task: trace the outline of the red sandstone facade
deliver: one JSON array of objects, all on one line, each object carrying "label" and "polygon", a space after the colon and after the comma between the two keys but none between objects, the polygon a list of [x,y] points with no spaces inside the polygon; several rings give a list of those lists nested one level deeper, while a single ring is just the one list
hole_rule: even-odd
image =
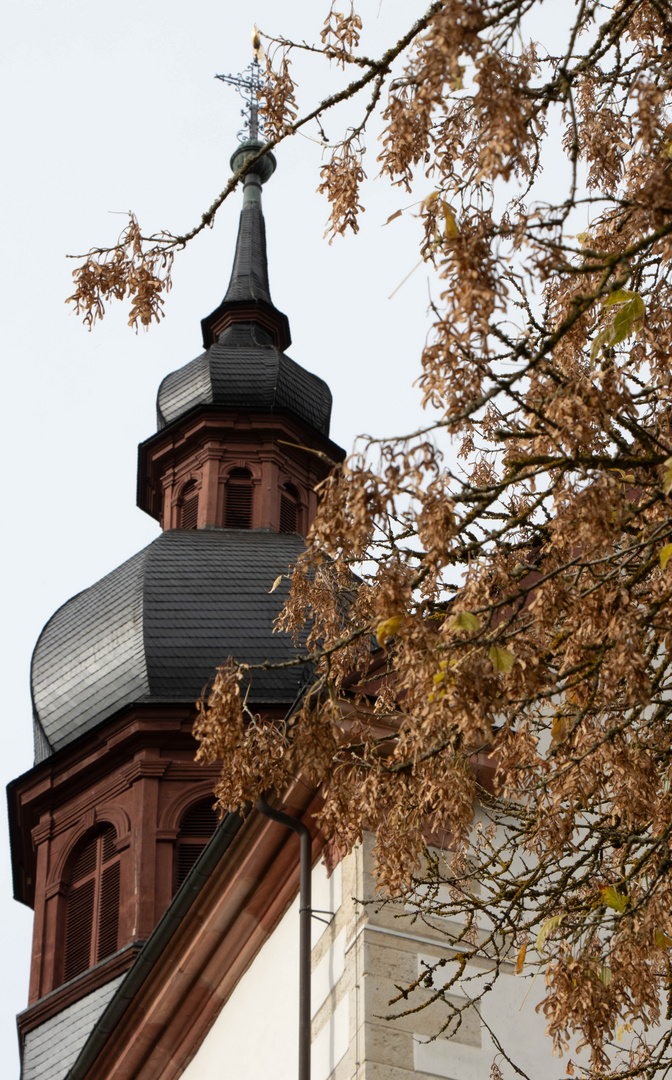
[{"label": "red sandstone facade", "polygon": [[[191,807],[211,797],[217,768],[199,766],[194,762],[193,709],[136,707],[85,740],[85,744],[58,754],[15,783],[10,793],[17,811],[15,822],[21,854],[20,900],[34,906],[35,916],[28,1012],[22,1015],[22,1028],[41,1021],[111,977],[132,964],[136,946],[147,939],[172,897],[175,885],[175,861],[180,822]],[[103,960],[67,985],[61,994],[52,994],[64,983],[67,905],[72,863],[84,840],[108,824],[113,827],[120,877],[117,942],[109,961]],[[34,1017],[29,1006],[51,994]]]},{"label": "red sandstone facade", "polygon": [[[317,509],[316,485],[327,475],[336,448],[330,441],[288,415],[270,416],[252,412],[226,412],[202,407],[176,430],[170,427],[140,445],[139,456],[138,505],[162,524],[163,529],[184,527],[182,518],[185,502],[197,495],[197,513],[193,527],[241,527],[231,517],[232,489],[241,486],[242,473],[249,474],[250,498],[250,517],[243,527],[306,533]],[[283,528],[281,513],[283,497],[291,497],[296,509],[295,528]]]}]

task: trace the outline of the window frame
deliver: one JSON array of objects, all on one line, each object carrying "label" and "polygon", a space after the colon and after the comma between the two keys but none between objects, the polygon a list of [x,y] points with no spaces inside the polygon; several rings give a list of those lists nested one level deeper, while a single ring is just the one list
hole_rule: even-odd
[{"label": "window frame", "polygon": [[121,900],[121,854],[118,849],[116,828],[106,821],[79,840],[70,855],[65,876],[63,914],[61,922],[63,947],[60,984],[78,977],[117,952],[119,947]]}]

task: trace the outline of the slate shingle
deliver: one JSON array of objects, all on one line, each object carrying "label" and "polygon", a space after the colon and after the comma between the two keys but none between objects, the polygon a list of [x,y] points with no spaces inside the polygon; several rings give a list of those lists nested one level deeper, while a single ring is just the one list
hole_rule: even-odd
[{"label": "slate shingle", "polygon": [[159,431],[197,405],[212,404],[233,409],[248,409],[269,411],[284,410],[291,413],[325,436],[329,434],[332,399],[331,393],[326,383],[297,364],[273,345],[271,335],[256,323],[236,323],[227,328],[206,352],[180,369],[168,375],[161,383],[157,397],[157,419]]},{"label": "slate shingle", "polygon": [[231,277],[223,303],[257,301],[273,306],[270,294],[268,271],[265,224],[260,202],[247,201],[241,211],[234,262]]},{"label": "slate shingle", "polygon": [[123,979],[123,975],[110,981],[66,1008],[27,1034],[24,1042],[22,1064],[22,1080],[63,1080],[74,1063],[88,1036]]}]

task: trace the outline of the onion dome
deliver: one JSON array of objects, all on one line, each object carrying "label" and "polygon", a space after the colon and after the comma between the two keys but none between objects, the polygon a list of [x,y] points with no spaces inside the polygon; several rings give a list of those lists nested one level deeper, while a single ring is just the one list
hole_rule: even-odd
[{"label": "onion dome", "polygon": [[263,410],[272,413],[280,410],[289,412],[326,437],[329,433],[332,398],[326,383],[300,366],[275,347],[268,331],[255,322],[231,325],[221,333],[218,341],[203,354],[163,380],[157,398],[157,418],[159,431],[174,422],[199,405],[215,405],[233,409]]},{"label": "onion dome", "polygon": [[[33,654],[31,673],[37,763],[123,710],[135,704],[193,704],[226,656],[235,655],[240,662],[286,661],[295,653],[290,637],[271,632],[283,598],[281,588],[268,595],[274,581],[297,558],[304,540],[296,534],[280,535],[263,530],[209,529],[165,532],[136,555],[89,588],[70,599],[52,616],[40,635]],[[297,666],[286,669],[253,672],[248,701],[253,704],[290,705],[296,695],[302,671]]]},{"label": "onion dome", "polygon": [[[326,383],[297,364],[283,353],[291,342],[288,318],[273,305],[269,289],[265,227],[261,204],[261,184],[267,180],[275,169],[275,159],[268,153],[245,178],[241,216],[231,279],[223,301],[201,324],[206,352],[164,379],[159,389],[157,400],[157,422],[159,431],[173,423],[197,406],[214,405],[225,408],[289,412],[324,436],[328,436],[332,401],[331,393]],[[251,140],[239,146],[230,161],[233,169],[264,144]]]}]

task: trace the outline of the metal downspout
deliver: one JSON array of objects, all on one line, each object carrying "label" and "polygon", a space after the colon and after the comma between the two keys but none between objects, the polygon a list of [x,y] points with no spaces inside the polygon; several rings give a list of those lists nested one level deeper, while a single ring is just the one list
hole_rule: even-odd
[{"label": "metal downspout", "polygon": [[256,805],[258,810],[267,817],[295,831],[299,836],[300,841],[299,946],[299,1033],[298,1080],[310,1080],[311,1062],[311,923],[312,907],[311,884],[312,842],[310,831],[302,821],[271,807],[262,795]]}]

